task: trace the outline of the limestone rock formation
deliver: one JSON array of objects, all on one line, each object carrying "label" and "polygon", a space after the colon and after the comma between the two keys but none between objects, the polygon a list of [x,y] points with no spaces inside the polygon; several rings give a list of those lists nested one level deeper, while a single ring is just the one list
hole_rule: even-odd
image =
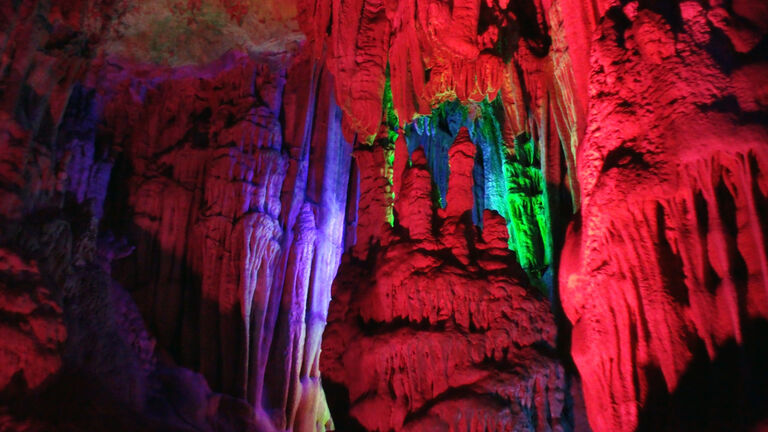
[{"label": "limestone rock formation", "polygon": [[[595,431],[668,430],[747,430],[764,407],[751,402],[761,392],[750,386],[735,388],[739,372],[759,381],[763,375],[760,357],[749,353],[751,344],[763,344],[754,320],[766,318],[768,267],[766,252],[768,129],[766,125],[765,48],[758,45],[766,33],[750,24],[751,17],[719,5],[685,1],[671,5],[650,7],[634,2],[607,11],[597,31],[591,58],[589,127],[579,150],[578,174],[582,193],[581,220],[570,231],[560,275],[563,306],[573,324],[572,355],[582,375],[590,421]],[[742,362],[730,384],[717,384],[716,364],[696,378],[728,394],[744,405],[735,410],[718,402],[684,402],[664,408],[666,394],[689,391],[687,378],[698,365],[717,361],[730,342],[743,346]]]},{"label": "limestone rock formation", "polygon": [[[110,79],[118,83],[116,93],[105,109],[105,133],[119,138],[124,152],[113,175],[114,201],[106,202],[114,229],[136,242],[136,252],[117,265],[118,280],[131,289],[157,339],[180,364],[202,371],[214,389],[249,401],[280,428],[323,428],[329,420],[320,385],[317,358],[332,281],[341,256],[351,147],[341,135],[340,113],[332,98],[332,77],[322,70],[304,69],[312,61],[298,57],[292,70],[283,66],[286,57],[255,58],[235,53],[202,71],[152,70],[143,82],[132,77],[140,72],[117,71]],[[278,120],[282,111],[297,127],[283,130]],[[123,116],[126,106],[133,116]]]},{"label": "limestone rock formation", "polygon": [[[475,148],[464,128],[449,151],[451,169],[448,192],[448,207],[434,216],[431,187],[422,149],[414,152],[412,165],[405,170],[396,210],[403,229],[363,262],[347,255],[335,282],[321,359],[324,381],[330,381],[332,409],[338,408],[337,419],[354,418],[340,426],[347,429],[357,422],[367,430],[491,430],[566,430],[569,424],[565,372],[554,355],[555,329],[548,302],[531,286],[507,245],[507,233],[504,218],[486,209],[482,233],[472,224],[473,191],[472,170]],[[348,414],[340,409],[349,404]]]},{"label": "limestone rock formation", "polygon": [[[2,315],[10,320],[4,330],[0,420],[1,430],[177,430],[271,430],[275,427],[323,428],[329,420],[320,385],[317,358],[331,282],[340,258],[346,199],[348,173],[349,150],[340,133],[340,114],[331,97],[332,77],[320,70],[306,70],[301,62],[284,98],[289,56],[281,52],[263,62],[235,52],[207,65],[178,68],[136,63],[105,51],[103,40],[116,37],[127,2],[28,2],[4,3],[0,169],[0,243],[5,261]],[[303,262],[290,261],[292,270],[285,278],[295,227],[298,239],[317,238]],[[295,326],[294,310],[308,301],[306,328]],[[284,129],[278,117],[290,109],[295,111],[296,129]],[[297,294],[293,303],[281,304],[282,283]],[[294,366],[285,363],[284,347],[296,345]],[[315,129],[306,127],[308,119],[321,124]],[[200,322],[210,331],[200,333]]]},{"label": "limestone rock formation", "polygon": [[61,363],[62,346],[67,334],[62,315],[62,310],[43,286],[36,264],[27,262],[17,255],[7,250],[0,250],[0,270],[2,277],[2,301],[0,305],[0,312],[3,324],[0,328],[0,356],[3,366],[0,372],[0,390],[13,391],[8,387],[13,385],[34,390],[60,369]]},{"label": "limestone rock formation", "polygon": [[768,7],[758,0],[451,0],[15,0],[0,3],[0,430],[230,431],[415,430],[580,430],[581,382],[590,425],[596,431],[751,430],[765,427],[768,347]]}]

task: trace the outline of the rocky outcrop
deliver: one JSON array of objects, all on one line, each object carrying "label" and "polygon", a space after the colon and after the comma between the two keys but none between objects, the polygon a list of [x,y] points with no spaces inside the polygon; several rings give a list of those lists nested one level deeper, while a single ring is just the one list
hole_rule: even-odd
[{"label": "rocky outcrop", "polygon": [[[331,426],[319,381],[319,349],[333,279],[344,247],[350,246],[356,257],[367,259],[398,238],[393,237],[395,190],[419,198],[419,214],[401,206],[402,226],[415,238],[454,252],[462,268],[483,254],[464,241],[477,237],[469,214],[484,209],[474,205],[474,146],[463,128],[452,161],[459,183],[448,185],[451,195],[441,229],[434,231],[430,177],[446,170],[404,169],[403,137],[396,186],[391,145],[364,146],[373,134],[389,137],[397,123],[382,131],[382,103],[388,59],[392,70],[392,103],[404,121],[446,99],[480,100],[502,88],[505,74],[519,72],[502,61],[516,49],[499,45],[499,32],[515,40],[521,18],[542,15],[535,6],[462,4],[452,10],[439,3],[393,5],[361,2],[305,9],[300,18],[304,29],[322,35],[329,19],[331,36],[317,37],[293,57],[282,44],[279,53],[230,53],[210,63],[223,46],[217,38],[206,53],[191,39],[193,27],[203,37],[231,34],[233,19],[253,29],[253,19],[235,2],[188,2],[171,5],[158,1],[132,8],[128,3],[83,2],[68,9],[40,1],[6,5],[9,19],[4,70],[8,70],[3,121],[8,152],[0,156],[9,169],[3,178],[2,206],[10,220],[6,243],[40,259],[39,267],[63,313],[68,332],[62,363],[78,371],[92,366],[94,382],[105,385],[115,400],[149,416],[145,403],[158,397],[163,407],[184,388],[197,397],[175,405],[193,425],[216,422],[198,415],[202,407],[217,414],[214,395],[200,379],[168,364],[177,363],[203,373],[213,389],[248,401],[264,428],[320,429]],[[393,48],[391,28],[429,60],[430,78]],[[268,15],[291,21],[291,8],[271,8]],[[540,30],[522,31],[536,45],[547,45]],[[516,134],[527,126],[519,116],[504,122]],[[176,65],[202,60],[207,64],[171,68],[139,61]],[[145,329],[123,287],[131,292],[146,323]],[[167,51],[166,41],[186,44],[176,53]],[[477,88],[467,84],[479,70],[484,76]],[[233,47],[250,49],[248,41],[237,36]],[[158,11],[153,22],[140,22],[147,11]],[[407,88],[427,87],[412,100]],[[485,22],[480,43],[473,25]],[[49,220],[38,230],[34,225],[47,216]],[[350,167],[351,141],[357,145]],[[110,357],[127,360],[109,365]],[[50,21],[38,27],[37,16]],[[411,13],[421,10],[418,24]],[[160,35],[157,22],[167,24]]]},{"label": "rocky outcrop", "polygon": [[[180,364],[203,372],[213,389],[247,400],[279,428],[323,429],[330,420],[320,386],[317,362],[331,285],[342,253],[351,147],[341,135],[341,114],[333,99],[333,78],[306,56],[295,57],[293,68],[285,68],[286,56],[252,58],[245,54],[232,54],[205,68],[178,69],[114,70],[108,79],[116,84],[115,94],[106,106],[103,133],[113,137],[124,151],[112,176],[113,198],[107,204],[109,226],[135,243],[136,252],[116,265],[117,278],[132,291],[157,340]],[[278,120],[285,113],[285,127]]]},{"label": "rocky outcrop", "polygon": [[[0,253],[0,272],[2,279],[2,302],[0,306],[2,317],[0,355],[3,367],[0,371],[0,389],[11,391],[8,386],[13,385],[34,389],[38,387],[61,368],[61,351],[67,334],[60,307],[51,297],[50,292],[44,288],[36,264],[27,262],[17,255],[3,249]],[[18,382],[12,383],[15,378]]]},{"label": "rocky outcrop", "polygon": [[569,423],[566,399],[565,373],[553,355],[555,328],[547,300],[528,284],[526,276],[507,247],[507,233],[504,218],[486,209],[482,233],[472,223],[474,145],[463,128],[451,149],[447,208],[436,213],[432,198],[432,185],[423,150],[415,150],[405,171],[395,206],[398,224],[390,240],[360,261],[347,254],[334,285],[328,325],[323,341],[322,369],[340,430],[351,430],[355,423],[367,430],[563,430]]},{"label": "rocky outcrop", "polygon": [[[578,61],[578,72],[588,73],[588,61],[578,57],[589,52],[588,41],[595,15],[607,7],[600,1],[586,7],[558,2],[512,1],[472,1],[446,2],[427,0],[412,0],[403,2],[358,1],[354,2],[301,2],[300,23],[317,58],[324,62],[337,79],[336,97],[344,113],[345,132],[349,139],[358,133],[360,142],[377,140],[381,135],[382,115],[388,116],[388,101],[400,127],[405,128],[410,151],[419,146],[424,147],[434,179],[445,202],[445,143],[451,143],[427,131],[442,129],[453,139],[458,130],[450,121],[446,125],[429,121],[445,106],[469,107],[471,123],[478,117],[493,118],[493,122],[477,122],[488,130],[476,131],[467,123],[471,136],[483,151],[483,168],[493,168],[486,174],[497,177],[478,185],[495,203],[481,203],[473,218],[479,222],[483,208],[494,208],[506,218],[512,245],[529,273],[544,286],[551,286],[550,264],[557,267],[558,254],[552,252],[562,244],[565,228],[574,208],[580,204],[575,159],[578,143],[585,130],[587,98],[584,75],[576,75],[574,68]],[[383,235],[380,220],[366,221],[369,214],[361,211],[362,244]],[[360,178],[376,177],[381,163],[368,170],[362,169]],[[507,171],[506,159],[517,159],[525,168]],[[486,143],[480,141],[480,136],[490,131],[495,136]],[[531,167],[542,172],[536,179],[528,179]],[[361,197],[382,188],[361,189]],[[536,148],[537,158],[525,157],[534,153],[528,146]],[[374,202],[384,202],[388,198],[376,197]],[[531,193],[541,196],[531,200]],[[499,142],[503,150],[494,147]]]},{"label": "rocky outcrop", "polygon": [[[669,4],[628,2],[623,8],[616,6],[606,11],[593,42],[591,60],[589,124],[584,142],[579,146],[578,169],[582,200],[580,221],[570,229],[561,270],[561,299],[566,312],[573,325],[572,356],[584,380],[584,390],[590,421],[595,431],[668,430],[748,430],[765,409],[757,402],[765,393],[741,382],[761,379],[765,358],[749,348],[763,343],[755,322],[766,317],[766,216],[766,145],[768,134],[766,127],[765,48],[758,45],[765,32],[753,24],[761,9],[737,8],[688,2]],[[729,345],[739,345],[739,365],[733,364],[728,380],[717,373]],[[740,405],[736,409],[720,401],[726,394]]]},{"label": "rocky outcrop", "polygon": [[[674,414],[656,419],[652,426],[642,423],[660,400],[658,393],[675,393],[679,381],[700,358],[714,359],[730,339],[744,344],[744,331],[755,318],[764,316],[760,305],[765,267],[763,162],[765,137],[764,8],[746,1],[731,4],[686,2],[594,2],[587,5],[567,1],[528,5],[524,2],[463,2],[449,4],[417,1],[379,4],[364,2],[354,11],[339,11],[337,2],[330,6],[332,12],[303,23],[314,39],[358,53],[354,69],[348,57],[328,56],[329,68],[355,86],[367,86],[368,92],[341,92],[338,97],[356,129],[372,136],[380,123],[370,115],[369,104],[351,102],[363,95],[379,101],[387,75],[381,59],[387,51],[393,104],[402,124],[453,97],[464,103],[501,97],[505,114],[502,133],[508,146],[525,131],[541,146],[541,167],[547,182],[547,201],[554,248],[562,243],[569,208],[582,209],[563,256],[561,295],[564,308],[574,325],[573,352],[576,363],[587,382],[587,405],[593,426],[599,430],[631,430],[637,427],[675,428]],[[442,167],[424,146],[433,179],[440,187],[445,179]],[[424,225],[405,215],[400,223],[421,238],[430,238]],[[418,180],[404,175],[395,150],[395,185]],[[340,25],[337,14],[354,14],[353,25]],[[369,26],[384,31],[390,29],[389,41],[368,30]],[[503,48],[493,44],[498,40],[513,42]],[[569,189],[571,204],[561,192]]]},{"label": "rocky outcrop", "polygon": [[[2,430],[73,428],[83,430],[255,430],[324,428],[330,421],[320,385],[317,361],[331,284],[341,253],[350,151],[340,132],[340,113],[331,96],[332,78],[303,57],[282,104],[288,57],[284,52],[258,61],[236,52],[209,65],[174,69],[140,64],[104,53],[104,40],[111,38],[126,5],[121,2],[68,2],[64,7],[43,1],[3,3],[2,106],[0,110],[0,246],[3,252],[3,328],[0,424]],[[205,376],[177,367],[176,363],[204,372]],[[288,111],[285,130],[277,118]]]},{"label": "rocky outcrop", "polygon": [[[71,6],[94,16],[87,22],[83,17],[57,5],[46,2],[22,2],[2,5],[2,79],[2,103],[0,107],[0,248],[2,252],[3,340],[0,391],[4,400],[22,398],[53,380],[63,366],[96,367],[98,362],[86,362],[74,343],[90,331],[78,321],[90,308],[78,298],[78,285],[98,260],[96,249],[96,220],[88,204],[91,199],[103,198],[110,165],[106,157],[93,151],[94,100],[77,82],[83,79],[90,61],[88,46],[99,42],[110,21],[120,14],[120,3],[72,2]],[[90,298],[91,304],[100,302],[102,298]]]},{"label": "rocky outcrop", "polygon": [[[388,70],[390,75],[393,104],[402,125],[412,121],[415,115],[427,115],[438,104],[456,99],[462,102],[478,102],[501,95],[507,108],[505,137],[510,144],[516,134],[537,129],[543,137],[558,134],[563,140],[569,164],[573,161],[578,126],[583,128],[583,112],[573,111],[573,81],[567,44],[561,43],[551,52],[550,25],[557,32],[561,27],[559,8],[532,1],[461,1],[450,3],[433,0],[416,0],[389,2],[361,0],[353,2],[309,1],[298,2],[305,13],[299,16],[300,24],[319,57],[325,59],[329,69],[342,85],[337,87],[337,100],[347,116],[346,122],[351,134],[357,132],[367,136],[376,136],[380,122],[379,113]],[[559,154],[560,141],[551,139],[552,154]],[[586,106],[586,101],[578,100],[582,109]],[[552,165],[556,167],[560,160],[553,158]]]},{"label": "rocky outcrop", "polygon": [[440,199],[447,211],[452,204],[447,194],[450,160],[449,147],[465,131],[474,143],[474,161],[466,166],[466,174],[473,179],[473,191],[472,218],[478,225],[482,224],[482,213],[486,209],[497,211],[506,221],[510,238],[509,246],[515,253],[521,265],[537,281],[552,262],[551,225],[548,216],[546,186],[540,148],[528,134],[522,133],[513,140],[511,148],[503,137],[503,130],[506,126],[503,102],[498,98],[492,102],[472,103],[465,106],[456,101],[440,105],[428,116],[421,117],[412,124],[405,127],[409,149],[423,148],[429,162],[429,168],[440,194]]},{"label": "rocky outcrop", "polygon": [[0,431],[101,430],[130,431],[141,430],[255,430],[252,410],[210,390],[202,377],[158,359],[154,343],[131,297],[110,276],[112,261],[130,252],[130,247],[99,228],[114,158],[112,143],[96,130],[102,114],[104,97],[87,84],[89,74],[97,74],[101,66],[98,47],[126,6],[121,2],[78,1],[52,4],[43,0],[2,4],[2,44],[0,126],[0,310],[2,325],[0,375]]},{"label": "rocky outcrop", "polygon": [[[582,377],[590,420],[595,431],[747,429],[764,425],[768,281],[767,38],[768,9],[757,1],[385,0],[302,0],[250,2],[243,0],[27,0],[0,3],[0,430],[190,430],[296,430],[569,429],[574,416],[567,393],[569,352]],[[335,425],[320,381],[321,368],[327,378]]]},{"label": "rocky outcrop", "polygon": [[174,67],[207,64],[213,62],[230,51],[251,52],[287,52],[299,46],[306,38],[299,29],[296,17],[298,12],[296,0],[266,1],[256,4],[250,0],[146,0],[141,2],[125,1],[127,8],[112,32],[101,45],[109,54],[137,63],[161,65]]}]

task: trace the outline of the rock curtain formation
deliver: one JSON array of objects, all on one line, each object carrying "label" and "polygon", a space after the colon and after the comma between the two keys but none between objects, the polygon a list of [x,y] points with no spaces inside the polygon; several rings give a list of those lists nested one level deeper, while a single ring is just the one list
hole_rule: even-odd
[{"label": "rock curtain formation", "polygon": [[758,430],[765,426],[768,328],[768,8],[760,1],[384,0],[147,0],[17,0],[0,6],[0,431],[101,430],[215,431],[330,430]]}]

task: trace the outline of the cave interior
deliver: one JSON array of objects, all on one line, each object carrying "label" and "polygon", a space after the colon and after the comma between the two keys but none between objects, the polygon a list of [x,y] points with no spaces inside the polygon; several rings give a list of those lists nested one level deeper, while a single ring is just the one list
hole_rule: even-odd
[{"label": "cave interior", "polygon": [[559,432],[768,431],[768,2],[758,0],[109,0],[5,0],[0,7],[0,432],[554,431]]}]

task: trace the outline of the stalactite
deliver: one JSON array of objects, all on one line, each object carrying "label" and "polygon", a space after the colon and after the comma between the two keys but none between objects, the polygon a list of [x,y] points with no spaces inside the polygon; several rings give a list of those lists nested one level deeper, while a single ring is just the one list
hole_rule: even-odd
[{"label": "stalactite", "polygon": [[[127,141],[149,139],[151,146],[135,145],[127,156],[133,171],[127,203],[139,239],[136,256],[153,262],[125,261],[121,271],[131,273],[134,266],[159,269],[148,276],[156,280],[126,277],[123,282],[133,289],[159,339],[183,365],[200,369],[214,388],[246,399],[278,428],[324,429],[330,420],[319,380],[318,355],[331,289],[342,251],[345,223],[351,148],[342,135],[341,114],[333,98],[333,78],[321,68],[302,69],[313,61],[298,56],[285,84],[284,71],[262,67],[245,56],[233,56],[222,61],[207,81],[167,75],[147,81],[144,100],[133,100],[138,112],[155,110],[146,101],[169,97],[191,100],[191,104],[171,104],[178,111],[164,110],[148,129],[131,126],[109,109],[108,126],[125,135]],[[281,108],[287,112],[284,146],[277,121]],[[243,77],[253,83],[256,94],[241,90]],[[289,92],[283,109],[279,92]],[[172,124],[175,129],[159,129],[162,121]],[[295,241],[304,245],[297,251]]]},{"label": "stalactite", "polygon": [[[593,41],[589,126],[578,155],[582,201],[581,226],[573,226],[563,257],[561,283],[563,306],[574,326],[572,356],[582,375],[590,423],[595,431],[747,429],[752,426],[753,410],[763,410],[751,402],[760,393],[750,387],[728,388],[742,374],[760,376],[761,357],[749,355],[752,344],[762,344],[755,322],[765,315],[765,190],[765,155],[766,129],[754,117],[760,108],[747,102],[753,93],[732,77],[731,68],[754,74],[749,57],[737,58],[731,49],[706,47],[716,37],[710,11],[695,2],[684,2],[667,10],[627,5],[624,9],[614,8],[597,30],[602,37]],[[662,407],[664,396],[692,392],[727,392],[745,408],[737,416],[728,405],[704,400],[692,410],[689,401],[670,397],[668,405]],[[731,371],[734,381],[718,379],[718,363],[732,342],[740,346],[740,365]],[[697,369],[701,363],[711,365],[704,371]],[[705,390],[690,390],[699,386],[714,386]]]},{"label": "stalactite", "polygon": [[768,7],[754,0],[713,1],[429,0],[146,0],[18,0],[0,5],[0,429],[269,431],[306,430],[568,430],[581,427],[580,381],[594,431],[749,430],[764,427],[768,301],[766,106]]}]

